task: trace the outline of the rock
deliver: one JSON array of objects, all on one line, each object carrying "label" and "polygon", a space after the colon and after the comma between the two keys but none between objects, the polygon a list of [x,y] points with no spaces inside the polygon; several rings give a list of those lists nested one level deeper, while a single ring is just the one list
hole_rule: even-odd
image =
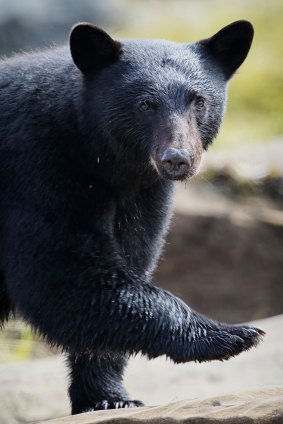
[{"label": "rock", "polygon": [[[197,413],[197,404],[200,413],[224,414],[226,409],[237,415],[240,407],[245,411],[250,410],[249,421],[226,421],[226,424],[239,423],[254,423],[252,413],[262,413],[262,420],[267,419],[263,411],[269,411],[277,409],[281,413],[279,396],[283,405],[283,389],[270,389],[262,386],[282,386],[283,376],[283,344],[282,337],[283,315],[258,321],[254,323],[268,333],[258,348],[242,354],[238,357],[222,363],[215,362],[200,364],[191,363],[180,365],[175,365],[162,357],[151,361],[139,357],[132,359],[125,377],[125,384],[130,393],[136,398],[143,400],[147,405],[168,404],[164,407],[158,407],[151,409],[128,411],[136,417],[145,412],[148,421],[139,421],[151,423],[163,421],[152,421],[154,416],[149,414],[171,414],[175,413],[176,417],[187,417],[187,422],[192,423],[196,421],[188,421],[188,414]],[[52,358],[37,360],[15,365],[0,365],[0,424],[19,424],[37,421],[41,421],[70,414],[69,402],[67,396],[67,377],[63,357],[56,356]],[[97,413],[83,416],[85,421],[71,421],[75,418],[69,418],[63,422],[92,423],[94,417],[111,417],[111,413],[107,415]],[[121,421],[113,421],[126,424],[124,411],[115,411],[115,417],[122,415]],[[215,397],[215,393],[226,393],[233,392],[243,390],[240,394],[233,394],[229,398],[224,395]],[[211,406],[211,402],[221,401],[221,411]],[[206,399],[195,401],[194,397],[213,396],[210,400]],[[262,424],[266,422],[278,422],[275,414],[272,421],[258,421]],[[260,387],[260,390],[252,391],[253,387]],[[163,423],[173,423],[170,418]],[[232,406],[227,408],[231,398]]]},{"label": "rock", "polygon": [[54,424],[96,424],[100,423],[115,424],[136,424],[140,423],[155,424],[170,424],[174,423],[193,424],[207,423],[212,424],[264,424],[275,423],[281,424],[283,421],[283,388],[275,388],[259,389],[251,390],[192,400],[186,400],[157,407],[106,411],[102,411],[77,415],[72,417],[67,417],[52,421],[47,423]]}]

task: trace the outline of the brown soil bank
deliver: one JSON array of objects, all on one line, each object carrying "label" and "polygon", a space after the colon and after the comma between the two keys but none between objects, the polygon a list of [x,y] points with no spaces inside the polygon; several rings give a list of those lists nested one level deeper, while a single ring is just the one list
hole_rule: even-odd
[{"label": "brown soil bank", "polygon": [[176,210],[165,251],[154,280],[161,286],[176,294],[192,307],[216,319],[233,323],[261,318],[283,313],[283,212],[264,198],[230,199],[201,184],[196,183],[186,187],[181,187],[177,193]]}]

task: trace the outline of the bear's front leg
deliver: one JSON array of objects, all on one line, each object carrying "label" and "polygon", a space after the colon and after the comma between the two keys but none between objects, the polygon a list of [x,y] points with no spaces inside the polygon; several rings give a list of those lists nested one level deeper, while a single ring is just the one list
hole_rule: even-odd
[{"label": "bear's front leg", "polygon": [[125,367],[127,363],[127,356],[108,353],[94,353],[92,354],[69,354],[68,361],[70,372],[70,384],[69,391],[72,407],[72,414],[77,414],[96,410],[126,408],[138,407],[143,406],[142,402],[135,400],[130,400],[127,392],[122,385],[123,373]]}]

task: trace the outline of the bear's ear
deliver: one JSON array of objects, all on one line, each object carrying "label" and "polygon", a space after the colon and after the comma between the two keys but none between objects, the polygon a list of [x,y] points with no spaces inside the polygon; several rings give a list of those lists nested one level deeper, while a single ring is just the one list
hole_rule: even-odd
[{"label": "bear's ear", "polygon": [[75,64],[83,73],[90,74],[100,70],[105,67],[115,62],[119,57],[122,52],[122,48],[120,43],[114,40],[103,30],[89,23],[79,23],[72,28],[70,36],[70,48],[72,57]]},{"label": "bear's ear", "polygon": [[218,61],[221,65],[226,78],[229,79],[242,63],[245,59],[249,51],[253,38],[254,30],[250,22],[244,20],[240,20],[230,24],[222,29],[210,38],[200,41],[200,44],[205,45],[206,47]]}]

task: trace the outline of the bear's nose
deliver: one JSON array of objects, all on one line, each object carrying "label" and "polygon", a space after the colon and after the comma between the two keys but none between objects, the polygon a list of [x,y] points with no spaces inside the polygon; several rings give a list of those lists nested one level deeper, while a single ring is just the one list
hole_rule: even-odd
[{"label": "bear's nose", "polygon": [[180,171],[182,167],[184,172],[185,171],[191,166],[191,159],[189,154],[187,150],[184,149],[168,148],[163,153],[161,157],[161,161],[168,171]]}]

